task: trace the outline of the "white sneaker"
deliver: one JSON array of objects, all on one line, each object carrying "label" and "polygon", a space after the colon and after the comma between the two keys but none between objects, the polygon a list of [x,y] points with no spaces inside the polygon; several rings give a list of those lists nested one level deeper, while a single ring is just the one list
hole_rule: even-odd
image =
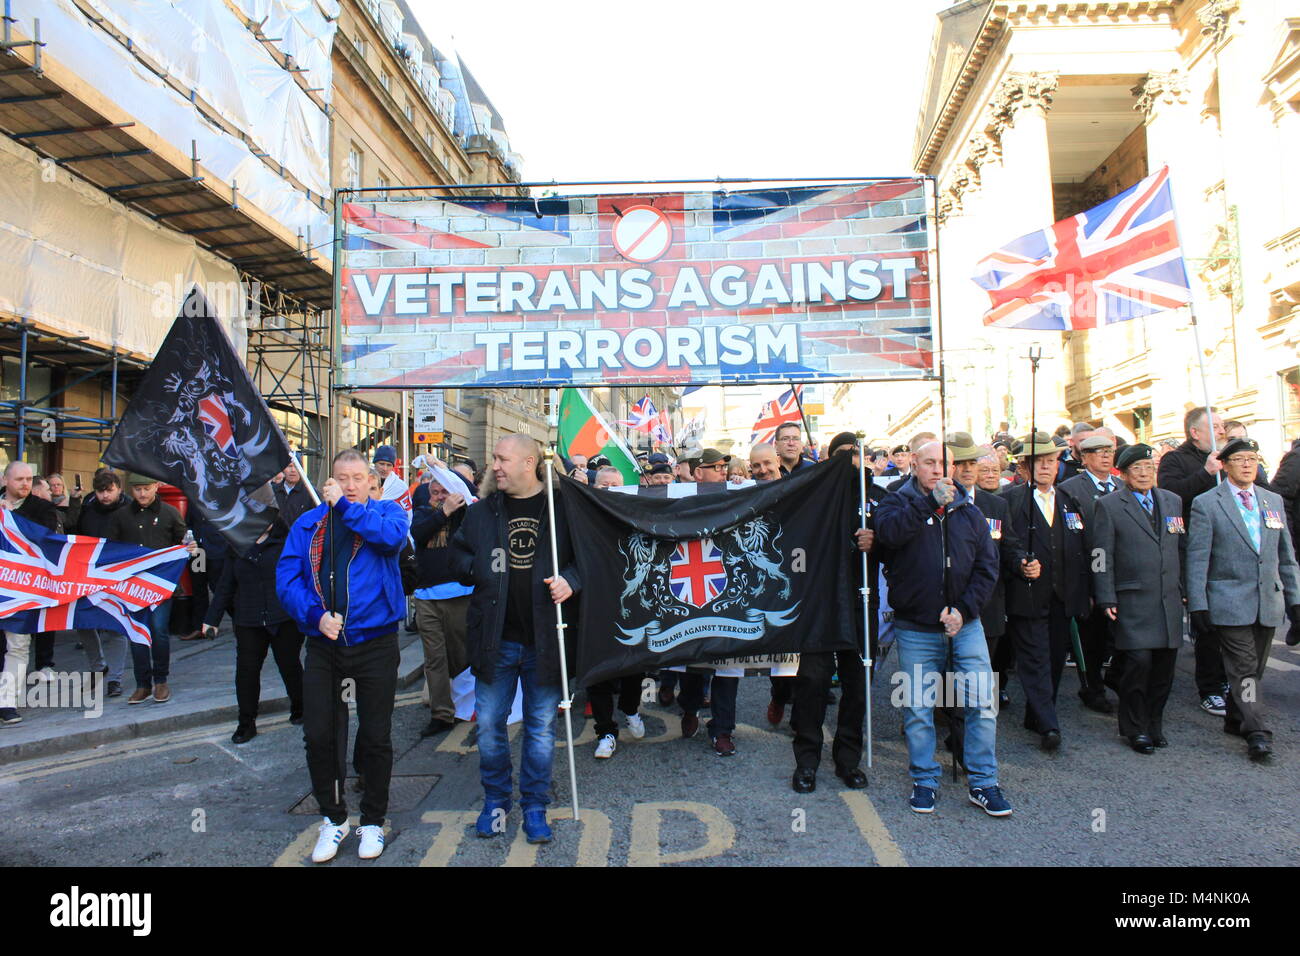
[{"label": "white sneaker", "polygon": [[613,756],[616,749],[616,738],[611,734],[606,734],[599,739],[594,755],[596,759],[607,759]]},{"label": "white sneaker", "polygon": [[347,823],[335,826],[327,817],[319,828],[319,836],[312,853],[312,861],[316,863],[328,862],[333,859],[337,852],[339,845],[349,832],[349,827]]},{"label": "white sneaker", "polygon": [[629,715],[625,715],[627,726],[632,736],[636,739],[642,739],[646,732],[643,719],[639,713]]},{"label": "white sneaker", "polygon": [[374,859],[381,855],[385,844],[383,827],[379,825],[365,825],[358,827],[357,832],[360,842],[358,853],[360,859]]}]

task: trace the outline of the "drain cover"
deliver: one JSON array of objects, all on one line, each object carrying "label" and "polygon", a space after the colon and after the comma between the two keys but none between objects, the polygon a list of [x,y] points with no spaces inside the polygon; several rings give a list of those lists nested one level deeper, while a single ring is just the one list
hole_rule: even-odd
[{"label": "drain cover", "polygon": [[[440,775],[434,774],[424,775],[392,775],[390,786],[388,808],[388,812],[402,812],[414,810],[428,795],[440,779]],[[292,806],[288,813],[304,815],[319,815],[319,808],[313,794],[309,792]],[[346,798],[351,812],[355,812],[360,797],[357,787],[358,777],[348,777],[346,784]]]}]

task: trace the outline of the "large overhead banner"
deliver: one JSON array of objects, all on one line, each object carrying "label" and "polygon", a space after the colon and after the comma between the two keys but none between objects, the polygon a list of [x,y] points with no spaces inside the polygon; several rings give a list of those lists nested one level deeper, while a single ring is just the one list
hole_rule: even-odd
[{"label": "large overhead banner", "polygon": [[923,180],[903,179],[827,186],[736,191],[575,196],[562,198],[475,197],[352,202],[343,205],[339,385],[355,388],[677,384],[806,380],[885,380],[923,377],[933,371],[929,237]]}]

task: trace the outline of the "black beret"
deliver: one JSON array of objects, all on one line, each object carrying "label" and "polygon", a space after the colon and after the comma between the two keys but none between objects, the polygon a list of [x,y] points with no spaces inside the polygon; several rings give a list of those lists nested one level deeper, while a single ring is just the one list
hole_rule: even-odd
[{"label": "black beret", "polygon": [[1147,444],[1139,443],[1131,445],[1126,445],[1119,453],[1116,460],[1116,466],[1119,470],[1123,471],[1136,462],[1154,458],[1154,449]]},{"label": "black beret", "polygon": [[1257,453],[1260,450],[1257,442],[1248,438],[1235,438],[1227,443],[1219,452],[1217,456],[1220,461],[1226,461],[1228,457],[1236,453],[1244,451],[1248,451]]}]

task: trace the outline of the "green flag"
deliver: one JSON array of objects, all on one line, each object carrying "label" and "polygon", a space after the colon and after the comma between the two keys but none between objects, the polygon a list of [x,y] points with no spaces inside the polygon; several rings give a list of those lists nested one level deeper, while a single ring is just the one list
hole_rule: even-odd
[{"label": "green flag", "polygon": [[634,485],[640,482],[640,470],[631,451],[590,403],[580,389],[565,388],[559,406],[557,451],[566,458],[576,454],[585,455],[590,459],[600,455],[607,456],[611,465],[621,472],[625,484]]}]

